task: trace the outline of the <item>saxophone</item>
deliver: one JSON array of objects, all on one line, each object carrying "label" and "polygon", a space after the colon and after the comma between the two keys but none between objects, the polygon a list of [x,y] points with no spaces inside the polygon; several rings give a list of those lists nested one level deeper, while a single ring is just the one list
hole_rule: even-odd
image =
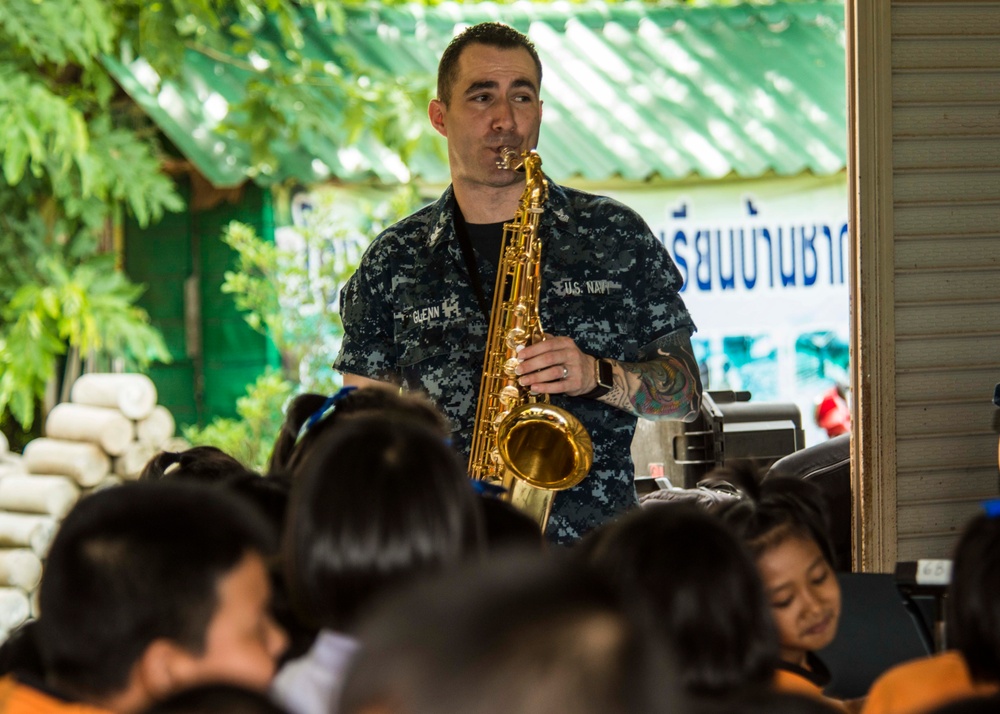
[{"label": "saxophone", "polygon": [[593,450],[590,436],[578,419],[565,410],[550,404],[547,395],[532,394],[516,382],[517,353],[525,346],[545,339],[539,316],[541,245],[536,231],[548,196],[548,183],[540,169],[542,160],[534,150],[521,155],[505,146],[497,163],[499,168],[525,172],[526,183],[514,220],[504,225],[500,261],[495,288],[468,469],[471,477],[505,487],[506,499],[532,517],[544,531],[556,491],[570,488],[583,480],[591,468]]}]

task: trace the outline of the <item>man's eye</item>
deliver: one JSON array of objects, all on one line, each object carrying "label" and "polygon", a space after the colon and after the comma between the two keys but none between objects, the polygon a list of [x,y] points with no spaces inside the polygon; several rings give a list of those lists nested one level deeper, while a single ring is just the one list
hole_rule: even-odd
[{"label": "man's eye", "polygon": [[772,602],[772,607],[776,609],[782,609],[787,607],[791,605],[793,598],[788,598],[781,600]]}]

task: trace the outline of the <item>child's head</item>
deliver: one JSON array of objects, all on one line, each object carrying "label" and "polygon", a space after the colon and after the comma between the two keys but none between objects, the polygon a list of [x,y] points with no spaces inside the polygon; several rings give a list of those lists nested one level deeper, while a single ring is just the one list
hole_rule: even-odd
[{"label": "child's head", "polygon": [[421,423],[440,434],[442,439],[450,438],[451,426],[446,416],[428,399],[416,394],[401,394],[393,387],[387,385],[361,388],[345,387],[331,396],[309,393],[301,394],[291,401],[269,461],[268,470],[269,475],[286,474],[297,467],[303,455],[309,451],[317,440],[325,439],[328,432],[345,419],[367,414],[389,414]]},{"label": "child's head", "polygon": [[973,678],[977,681],[995,683],[1000,682],[1000,515],[979,515],[968,523],[956,547],[948,602],[948,634],[953,646],[963,654]]},{"label": "child's head", "polygon": [[140,481],[155,481],[163,479],[195,481],[209,483],[225,483],[235,478],[251,475],[255,475],[236,459],[216,447],[210,446],[198,446],[179,452],[160,452],[147,463],[140,475]]},{"label": "child's head", "polygon": [[728,696],[749,687],[770,685],[778,658],[778,643],[769,608],[754,562],[742,544],[720,520],[693,504],[650,504],[593,532],[579,547],[586,560],[647,600],[655,612],[654,621],[677,656],[681,683],[695,695]]},{"label": "child's head", "polygon": [[344,714],[545,714],[560,712],[579,714],[654,714],[685,711],[672,665],[658,638],[649,636],[649,623],[637,609],[638,603],[609,580],[580,563],[564,558],[525,551],[491,558],[402,589],[368,615],[360,629],[361,648],[347,676],[339,709]]},{"label": "child's head", "polygon": [[270,548],[268,527],[250,506],[218,489],[201,485],[166,481],[129,484],[98,492],[79,502],[62,523],[48,555],[40,590],[39,648],[49,676],[57,688],[84,701],[120,711],[135,710],[182,687],[208,681],[227,681],[258,689],[267,688],[286,642],[284,632],[274,624],[269,614],[270,586],[262,555]]},{"label": "child's head", "polygon": [[286,710],[274,702],[267,694],[228,684],[205,684],[182,690],[156,703],[142,714],[287,714]]},{"label": "child's head", "polygon": [[385,414],[354,415],[303,446],[292,471],[293,491],[283,550],[290,592],[303,621],[335,630],[350,631],[358,614],[380,593],[416,575],[448,566],[480,548],[483,527],[476,497],[459,457],[436,431],[412,419]]},{"label": "child's head", "polygon": [[790,477],[773,477],[758,483],[755,476],[744,471],[727,474],[744,491],[744,498],[723,505],[718,511],[748,546],[756,562],[778,631],[781,660],[802,665],[808,653],[826,647],[834,640],[841,609],[840,588],[832,565],[833,559],[826,526],[827,520],[821,495],[813,484]]}]

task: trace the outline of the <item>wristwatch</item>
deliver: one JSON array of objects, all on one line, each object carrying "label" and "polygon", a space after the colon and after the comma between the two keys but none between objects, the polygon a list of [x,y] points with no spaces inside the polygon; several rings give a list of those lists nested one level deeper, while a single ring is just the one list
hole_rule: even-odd
[{"label": "wristwatch", "polygon": [[600,358],[595,361],[595,374],[596,384],[595,388],[581,396],[588,398],[595,399],[599,398],[609,392],[613,386],[613,366],[611,360]]}]

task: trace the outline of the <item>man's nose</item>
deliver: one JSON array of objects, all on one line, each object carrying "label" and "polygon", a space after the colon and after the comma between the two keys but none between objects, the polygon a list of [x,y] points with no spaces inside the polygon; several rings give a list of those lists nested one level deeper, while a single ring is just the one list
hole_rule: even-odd
[{"label": "man's nose", "polygon": [[514,128],[516,124],[513,109],[509,101],[500,101],[495,103],[492,126],[494,130],[501,131],[506,131]]}]

